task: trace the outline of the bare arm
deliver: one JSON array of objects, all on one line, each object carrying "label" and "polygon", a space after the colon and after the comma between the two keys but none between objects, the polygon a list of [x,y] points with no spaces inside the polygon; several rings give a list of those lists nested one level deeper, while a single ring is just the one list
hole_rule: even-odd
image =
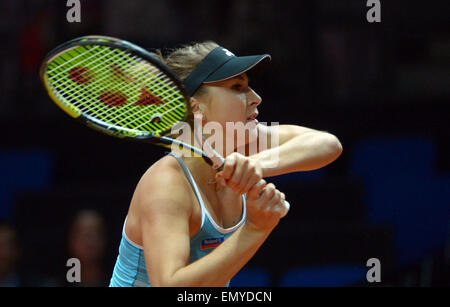
[{"label": "bare arm", "polygon": [[171,279],[167,285],[174,286],[224,286],[253,256],[266,239],[271,232],[254,231],[247,223],[243,226],[210,253],[202,258],[186,266],[180,268],[173,274]]},{"label": "bare arm", "polygon": [[337,138],[332,134],[304,127],[292,125],[284,125],[267,127],[263,125],[258,125],[259,141],[258,152],[248,157],[246,157],[236,152],[231,154],[227,157],[222,171],[217,173],[216,180],[222,184],[229,187],[238,193],[242,194],[247,193],[252,186],[262,178],[280,175],[294,172],[315,170],[325,166],[337,159],[342,152],[342,146]]},{"label": "bare arm", "polygon": [[[261,138],[266,138],[269,140],[266,150],[260,151],[250,158],[257,160],[261,165],[263,173],[263,177],[270,177],[293,172],[314,170],[325,166],[337,159],[342,152],[342,146],[337,137],[329,133],[295,125],[281,125],[277,127],[273,126],[269,127],[260,125],[258,127]],[[278,144],[269,142],[272,140],[277,140],[275,133],[278,133]]]},{"label": "bare arm", "polygon": [[262,197],[257,200],[249,200],[247,204],[248,212],[247,222],[238,230],[208,255],[190,264],[189,259],[190,250],[189,221],[192,211],[193,204],[189,196],[189,185],[177,168],[164,166],[149,171],[136,191],[139,209],[142,238],[148,274],[152,286],[224,286],[251,258],[277,224],[280,217],[276,207],[282,200],[276,194],[273,189],[263,188],[270,192],[264,192]]}]

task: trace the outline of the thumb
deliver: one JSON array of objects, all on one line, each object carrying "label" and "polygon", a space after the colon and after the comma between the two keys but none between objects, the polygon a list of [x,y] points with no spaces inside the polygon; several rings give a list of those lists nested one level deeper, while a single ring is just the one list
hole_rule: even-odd
[{"label": "thumb", "polygon": [[234,172],[236,163],[236,159],[234,155],[230,155],[230,156],[226,158],[224,166],[222,171],[220,172],[224,179],[230,179],[232,176]]},{"label": "thumb", "polygon": [[226,180],[223,178],[222,173],[223,172],[218,172],[215,176],[215,178],[216,182],[222,185],[222,186],[226,186]]}]

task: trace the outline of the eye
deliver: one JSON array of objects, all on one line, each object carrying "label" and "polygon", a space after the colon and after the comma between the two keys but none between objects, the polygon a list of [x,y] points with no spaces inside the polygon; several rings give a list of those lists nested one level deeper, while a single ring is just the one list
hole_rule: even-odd
[{"label": "eye", "polygon": [[231,89],[235,90],[236,91],[241,91],[243,87],[242,86],[240,83],[235,83],[237,84],[233,84],[231,87]]},{"label": "eye", "polygon": [[238,92],[242,92],[245,93],[249,91],[249,87],[245,84],[240,83],[236,83],[231,86],[231,89]]}]

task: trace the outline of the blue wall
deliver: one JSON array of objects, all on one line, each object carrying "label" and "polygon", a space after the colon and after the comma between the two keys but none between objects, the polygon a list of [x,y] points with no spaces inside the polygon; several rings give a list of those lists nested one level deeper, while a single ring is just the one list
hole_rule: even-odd
[{"label": "blue wall", "polygon": [[52,173],[52,163],[53,155],[47,151],[34,149],[28,150],[10,150],[0,152],[0,218],[7,219],[12,219],[13,211],[13,199],[14,193],[19,193],[24,190],[42,189],[48,187],[51,181]]}]

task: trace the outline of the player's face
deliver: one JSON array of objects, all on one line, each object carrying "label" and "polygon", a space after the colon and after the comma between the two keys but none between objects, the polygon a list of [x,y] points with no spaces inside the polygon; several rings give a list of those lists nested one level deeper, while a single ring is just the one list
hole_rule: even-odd
[{"label": "player's face", "polygon": [[[208,122],[214,121],[219,123],[222,127],[226,137],[234,142],[234,148],[246,144],[251,140],[257,139],[257,127],[258,122],[256,119],[258,112],[257,108],[262,100],[260,96],[249,87],[249,80],[247,75],[244,73],[230,79],[207,84],[209,102],[204,113]],[[231,135],[227,133],[227,124],[236,127],[235,132]],[[238,133],[244,133],[245,137],[244,140],[245,144],[239,144],[242,142],[237,136]]]}]

